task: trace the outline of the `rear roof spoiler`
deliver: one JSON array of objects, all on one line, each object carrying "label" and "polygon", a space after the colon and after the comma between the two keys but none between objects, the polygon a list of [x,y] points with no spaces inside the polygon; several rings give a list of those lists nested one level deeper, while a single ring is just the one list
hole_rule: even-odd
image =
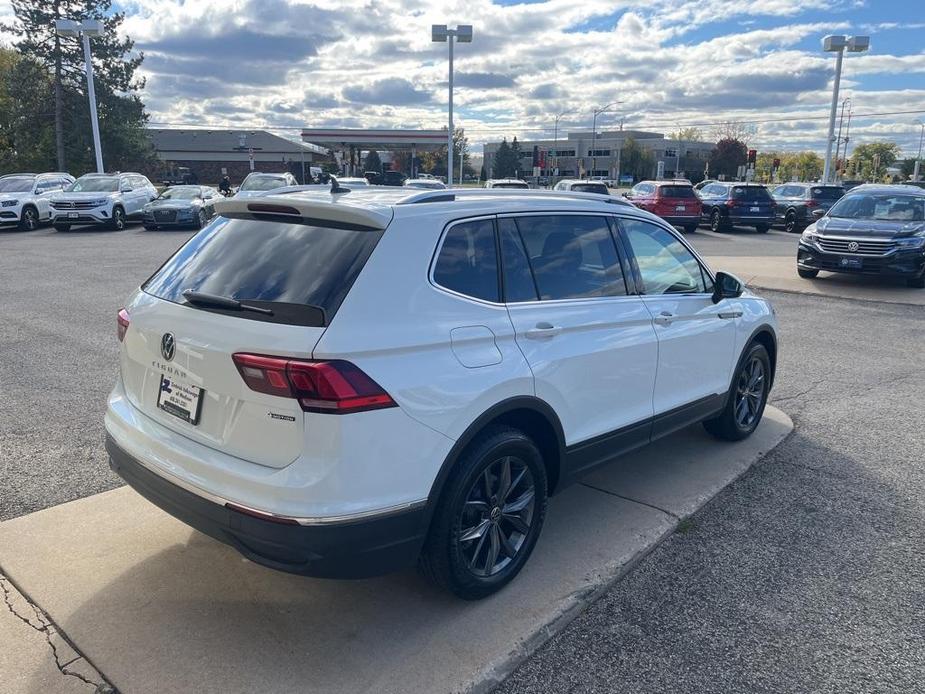
[{"label": "rear roof spoiler", "polygon": [[348,195],[330,195],[326,186],[322,192],[310,194],[306,192],[283,194],[269,194],[248,198],[231,198],[217,200],[213,206],[217,215],[269,215],[277,218],[291,216],[310,221],[320,225],[329,222],[333,226],[369,230],[384,230],[392,220],[393,212],[390,206],[365,202],[360,198],[351,203]]}]

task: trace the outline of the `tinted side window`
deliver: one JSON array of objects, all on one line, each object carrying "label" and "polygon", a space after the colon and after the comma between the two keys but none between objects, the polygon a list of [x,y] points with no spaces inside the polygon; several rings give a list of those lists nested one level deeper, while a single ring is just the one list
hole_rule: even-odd
[{"label": "tinted side window", "polygon": [[678,293],[701,293],[706,291],[704,280],[699,263],[690,251],[669,232],[651,223],[633,220],[622,220],[622,225],[627,239],[632,249],[642,280],[645,294],[654,295]]},{"label": "tinted side window", "polygon": [[498,270],[494,230],[490,219],[460,223],[450,228],[445,237],[438,256],[434,271],[434,279],[440,286],[467,296],[494,302],[499,301]]},{"label": "tinted side window", "polygon": [[593,216],[563,215],[517,217],[516,222],[526,249],[537,289],[542,300],[548,300],[625,295],[627,291],[613,238],[606,218]]},{"label": "tinted side window", "polygon": [[500,219],[498,223],[501,247],[503,274],[504,298],[505,302],[514,302],[533,301],[537,300],[538,296],[528,260],[519,232],[515,223],[512,219]]}]

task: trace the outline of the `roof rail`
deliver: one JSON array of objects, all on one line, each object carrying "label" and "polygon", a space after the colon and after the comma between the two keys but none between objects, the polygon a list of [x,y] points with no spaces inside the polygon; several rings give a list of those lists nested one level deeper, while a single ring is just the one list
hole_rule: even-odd
[{"label": "roof rail", "polygon": [[518,197],[531,196],[537,196],[553,198],[579,199],[633,207],[632,203],[622,199],[614,197],[604,198],[601,194],[591,193],[537,189],[472,188],[468,189],[453,188],[423,191],[411,194],[397,201],[396,205],[402,205],[452,201],[461,198],[484,196]]}]

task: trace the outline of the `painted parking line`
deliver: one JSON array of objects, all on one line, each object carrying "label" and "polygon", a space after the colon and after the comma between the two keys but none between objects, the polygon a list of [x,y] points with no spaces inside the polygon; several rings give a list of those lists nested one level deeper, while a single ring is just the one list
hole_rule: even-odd
[{"label": "painted parking line", "polygon": [[793,426],[787,415],[771,407],[753,437],[739,443],[716,442],[699,427],[689,428],[597,472],[551,500],[546,526],[534,553],[521,575],[503,591],[481,602],[462,602],[428,584],[412,572],[359,581],[324,581],[275,572],[245,560],[234,551],[184,526],[125,487],[0,523],[0,567],[50,615],[101,673],[123,693],[156,691],[449,692],[487,689],[575,616],[584,604],[675,529],[679,519],[693,512],[785,438]]}]

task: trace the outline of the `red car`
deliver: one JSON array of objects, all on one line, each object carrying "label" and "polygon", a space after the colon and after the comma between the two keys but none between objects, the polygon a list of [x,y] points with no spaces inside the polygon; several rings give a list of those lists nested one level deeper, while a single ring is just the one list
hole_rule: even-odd
[{"label": "red car", "polygon": [[686,181],[641,181],[623,196],[638,207],[661,217],[674,226],[683,228],[686,233],[694,233],[701,219],[701,203],[690,183]]}]

